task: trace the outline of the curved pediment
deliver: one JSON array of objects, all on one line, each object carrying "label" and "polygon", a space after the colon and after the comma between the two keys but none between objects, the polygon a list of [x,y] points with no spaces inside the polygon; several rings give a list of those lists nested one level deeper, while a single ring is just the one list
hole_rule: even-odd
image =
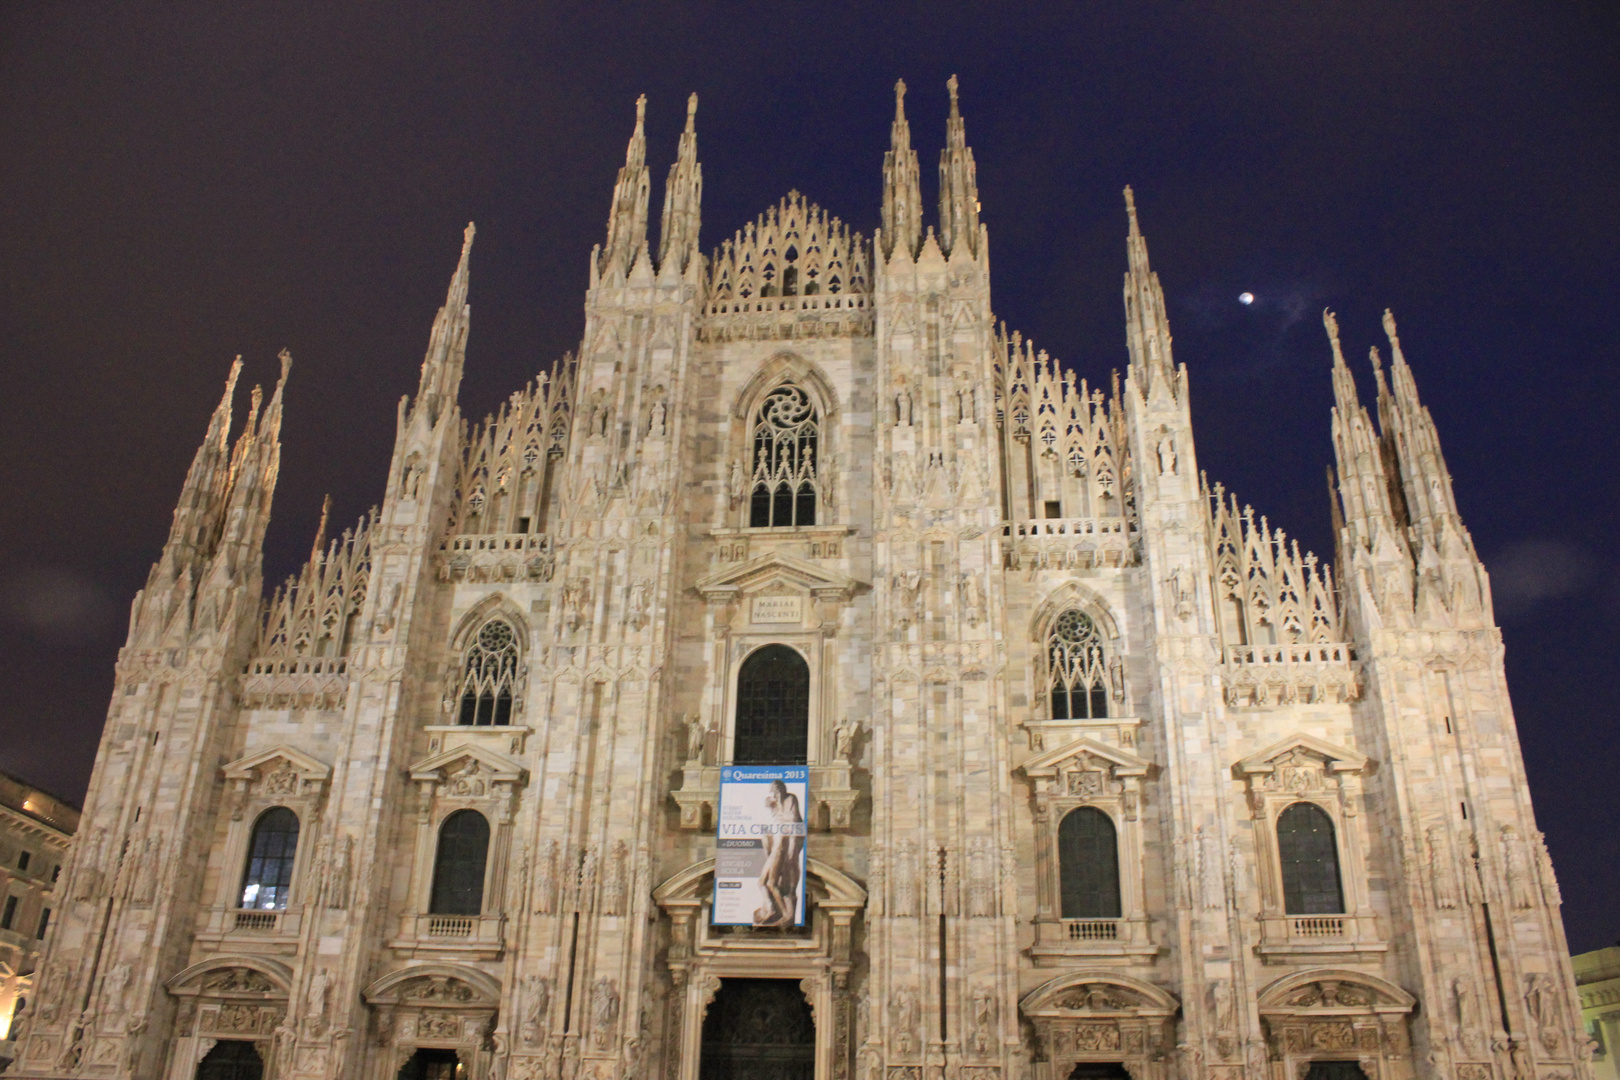
[{"label": "curved pediment", "polygon": [[1029,1018],[1062,1019],[1086,1016],[1128,1016],[1169,1017],[1177,1012],[1180,1004],[1172,994],[1149,982],[1110,970],[1084,970],[1063,975],[1049,981],[1027,994],[1020,1003],[1020,1010]]},{"label": "curved pediment", "polygon": [[287,997],[293,980],[293,970],[285,964],[271,958],[242,954],[223,954],[194,964],[173,975],[165,984],[170,992],[179,996],[241,997],[246,998]]},{"label": "curved pediment", "polygon": [[1399,986],[1372,975],[1352,970],[1323,968],[1297,972],[1277,979],[1260,992],[1258,1002],[1262,1014],[1316,1014],[1386,1012],[1408,1013],[1416,1006],[1416,998]]},{"label": "curved pediment", "polygon": [[501,999],[501,987],[497,980],[477,968],[451,963],[428,963],[396,970],[379,978],[364,990],[363,997],[369,1004],[402,1004],[455,1007],[476,1006],[497,1006]]}]

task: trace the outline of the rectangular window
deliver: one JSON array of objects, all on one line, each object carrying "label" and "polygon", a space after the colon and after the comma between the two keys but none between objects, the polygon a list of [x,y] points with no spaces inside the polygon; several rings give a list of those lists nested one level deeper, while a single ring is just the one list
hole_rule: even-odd
[{"label": "rectangular window", "polygon": [[57,864],[52,867],[51,880],[54,883],[59,881],[61,870],[61,864]]},{"label": "rectangular window", "polygon": [[27,870],[31,861],[31,853],[27,851],[23,851],[19,853],[17,865],[19,870]]},{"label": "rectangular window", "polygon": [[41,914],[36,937],[43,940],[47,931],[51,914],[51,909],[45,908]]},{"label": "rectangular window", "polygon": [[0,929],[11,930],[14,921],[18,904],[18,896],[8,896],[3,910],[0,914]]},{"label": "rectangular window", "polygon": [[517,518],[517,533],[527,534],[529,532],[530,518],[525,516]]},{"label": "rectangular window", "polygon": [[1061,517],[1061,505],[1060,501],[1053,500],[1044,502],[1044,516],[1048,519],[1057,519]]}]

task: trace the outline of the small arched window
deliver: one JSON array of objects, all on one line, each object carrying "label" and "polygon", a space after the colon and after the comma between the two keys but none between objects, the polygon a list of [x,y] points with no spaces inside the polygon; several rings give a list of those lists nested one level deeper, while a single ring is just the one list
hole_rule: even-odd
[{"label": "small arched window", "polygon": [[461,725],[505,726],[511,723],[519,651],[515,634],[510,624],[502,619],[492,619],[481,627],[468,647],[463,668],[458,721]]},{"label": "small arched window", "polygon": [[287,906],[300,827],[296,813],[285,807],[275,807],[262,814],[255,823],[250,839],[248,860],[244,871],[239,906],[244,909],[281,910]]},{"label": "small arched window", "polygon": [[1121,910],[1116,830],[1109,815],[1094,807],[1080,807],[1067,814],[1059,825],[1059,857],[1061,912],[1062,918],[1119,918]]},{"label": "small arched window", "polygon": [[749,524],[752,528],[815,525],[818,493],[819,416],[808,394],[801,388],[788,384],[773,389],[758,407],[751,433],[752,453]]},{"label": "small arched window", "polygon": [[1278,816],[1277,835],[1286,915],[1340,914],[1344,911],[1340,872],[1334,826],[1328,814],[1313,803],[1299,802],[1290,806]]},{"label": "small arched window", "polygon": [[733,763],[742,765],[803,764],[807,761],[810,674],[808,664],[792,647],[777,644],[766,646],[752,653],[742,664],[738,680]]},{"label": "small arched window", "polygon": [[1082,611],[1071,609],[1061,612],[1054,621],[1047,641],[1050,675],[1051,719],[1088,719],[1105,718],[1108,714],[1107,672],[1102,638],[1093,619]]},{"label": "small arched window", "polygon": [[489,838],[489,826],[486,818],[476,810],[464,809],[450,814],[440,827],[429,909],[429,914],[481,915]]}]

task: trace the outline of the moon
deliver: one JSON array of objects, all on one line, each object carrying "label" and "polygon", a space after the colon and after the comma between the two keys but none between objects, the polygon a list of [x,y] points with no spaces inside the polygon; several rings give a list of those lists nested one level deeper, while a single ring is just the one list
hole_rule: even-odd
[{"label": "moon", "polygon": [[1248,306],[1253,304],[1255,297],[1253,293],[1245,291],[1239,295],[1238,300],[1241,304]]}]

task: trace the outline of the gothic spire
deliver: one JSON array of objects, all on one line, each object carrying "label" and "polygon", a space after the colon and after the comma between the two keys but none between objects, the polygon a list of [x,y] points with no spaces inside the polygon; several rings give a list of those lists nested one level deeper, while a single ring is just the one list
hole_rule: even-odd
[{"label": "gothic spire", "polygon": [[1441,449],[1437,429],[1429,411],[1421,402],[1411,369],[1404,356],[1393,315],[1387,308],[1383,315],[1383,326],[1391,349],[1390,388],[1381,393],[1379,403],[1379,421],[1398,472],[1410,522],[1420,532],[1447,525],[1454,525],[1458,533],[1465,537],[1457,511],[1451,480]]},{"label": "gothic spire", "polygon": [[430,427],[436,425],[446,406],[456,400],[463,369],[466,343],[470,322],[470,306],[467,301],[468,292],[470,252],[475,233],[475,225],[470,221],[464,232],[464,241],[458,265],[452,277],[445,302],[436,315],[422,369],[415,409],[426,408],[425,417]]},{"label": "gothic spire", "polygon": [[677,160],[671,167],[666,185],[660,237],[659,267],[662,272],[667,265],[677,272],[684,271],[698,253],[702,181],[701,166],[697,159],[695,128],[698,95],[694,93],[689,96],[686,125],[679,142]]},{"label": "gothic spire", "polygon": [[921,222],[919,172],[916,154],[911,147],[909,127],[904,112],[905,83],[900,79],[895,86],[896,97],[895,118],[891,127],[891,148],[885,155],[883,170],[883,197],[882,216],[885,258],[891,257],[897,247],[914,259],[919,248],[921,237]]},{"label": "gothic spire", "polygon": [[1124,287],[1130,371],[1135,377],[1144,397],[1148,397],[1155,385],[1164,385],[1172,399],[1179,399],[1180,385],[1171,350],[1171,338],[1162,288],[1156,274],[1150,268],[1146,243],[1140,232],[1132,188],[1127,186],[1124,191],[1128,222],[1127,256],[1128,266]]},{"label": "gothic spire", "polygon": [[194,456],[174,512],[170,535],[159,564],[153,568],[156,575],[161,567],[171,580],[198,552],[205,555],[211,544],[230,478],[229,440],[235,388],[242,369],[242,359],[239,354],[232,363],[223,394],[210,419],[205,436]]},{"label": "gothic spire", "polygon": [[637,98],[635,127],[627,148],[626,163],[618,174],[611,207],[606,241],[600,257],[598,272],[605,275],[614,268],[626,275],[647,244],[650,180],[645,164],[645,144],[644,123],[646,95]]},{"label": "gothic spire", "polygon": [[1332,353],[1335,403],[1332,413],[1332,434],[1337,470],[1337,485],[1344,523],[1357,550],[1371,552],[1382,543],[1390,544],[1385,555],[1404,553],[1405,546],[1397,521],[1397,508],[1393,502],[1380,437],[1366,408],[1360,402],[1352,374],[1344,361],[1336,318],[1331,310],[1324,310],[1323,320]]},{"label": "gothic spire", "polygon": [[970,254],[978,255],[978,218],[979,208],[975,165],[972,152],[965,141],[965,126],[959,111],[957,77],[953,74],[947,83],[950,100],[946,145],[941,154],[939,170],[940,182],[939,234],[942,250],[949,257],[959,240],[965,243]]}]

